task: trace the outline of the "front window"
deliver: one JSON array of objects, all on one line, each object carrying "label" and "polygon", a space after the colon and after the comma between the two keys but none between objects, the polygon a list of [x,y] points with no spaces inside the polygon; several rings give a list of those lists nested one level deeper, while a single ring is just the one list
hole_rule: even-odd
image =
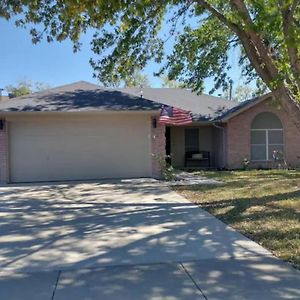
[{"label": "front window", "polygon": [[267,112],[263,112],[256,116],[252,123],[251,130],[251,161],[268,161],[273,159],[273,155],[274,151],[278,151],[283,153],[283,129],[282,124],[279,118],[275,114]]},{"label": "front window", "polygon": [[185,150],[186,152],[195,151],[199,151],[199,129],[197,128],[189,128],[185,129]]}]

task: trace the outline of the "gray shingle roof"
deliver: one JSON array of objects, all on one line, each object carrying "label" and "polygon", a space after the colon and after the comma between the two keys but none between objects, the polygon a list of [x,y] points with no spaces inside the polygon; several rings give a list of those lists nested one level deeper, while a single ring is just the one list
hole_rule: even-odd
[{"label": "gray shingle roof", "polygon": [[70,84],[20,97],[0,102],[0,112],[18,112],[59,111],[63,112],[82,111],[123,111],[140,111],[159,110],[162,104],[173,106],[192,112],[194,121],[209,121],[218,120],[239,106],[238,103],[220,98],[204,94],[198,95],[186,89],[170,88],[143,88],[143,98],[141,98],[141,91],[139,88],[109,89],[83,81]]},{"label": "gray shingle roof", "polygon": [[14,98],[0,103],[0,112],[17,112],[58,111],[62,112],[83,111],[103,111],[114,110],[118,111],[127,110],[131,111],[152,110],[156,110],[160,109],[161,105],[157,103],[132,95],[126,94],[121,91],[109,89],[104,89],[97,85],[82,81],[70,84],[20,97]]},{"label": "gray shingle roof", "polygon": [[227,119],[236,114],[249,108],[254,105],[258,102],[267,98],[272,94],[270,93],[269,93],[262,96],[258,96],[244,101],[242,102],[238,102],[237,105],[234,106],[230,109],[225,112],[217,118],[216,117],[216,121],[219,120]]},{"label": "gray shingle roof", "polygon": [[[203,94],[198,95],[191,91],[186,89],[172,88],[143,88],[143,97],[150,100],[183,109],[189,111],[193,112],[193,119],[197,121],[207,121],[215,119],[219,117],[224,113],[238,104],[235,102],[226,100],[221,98]],[[121,90],[129,94],[138,96],[140,93],[140,89],[136,88],[126,88]]]}]

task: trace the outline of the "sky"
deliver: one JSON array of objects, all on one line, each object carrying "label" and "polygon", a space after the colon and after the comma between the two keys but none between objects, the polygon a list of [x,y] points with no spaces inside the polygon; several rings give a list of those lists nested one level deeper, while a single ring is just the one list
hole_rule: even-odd
[{"label": "sky", "polygon": [[[0,44],[0,89],[10,84],[14,85],[21,80],[29,80],[33,82],[41,82],[53,87],[78,81],[83,80],[94,83],[98,83],[93,76],[93,70],[89,63],[89,58],[93,56],[90,46],[90,42],[92,38],[92,33],[90,32],[82,36],[81,40],[82,44],[81,50],[77,53],[73,53],[72,44],[70,41],[48,43],[44,41],[36,45],[32,44],[30,35],[28,31],[24,29],[16,27],[13,21],[0,20],[1,39]],[[161,80],[152,74],[160,69],[158,65],[151,61],[143,73],[147,74],[153,87],[161,87]],[[241,81],[238,68],[236,64],[237,59],[233,57],[231,62],[233,66],[232,72],[232,76],[236,85]],[[208,79],[205,83],[205,92],[208,92],[212,86],[212,80]],[[172,41],[167,47],[169,51],[172,47]]]}]

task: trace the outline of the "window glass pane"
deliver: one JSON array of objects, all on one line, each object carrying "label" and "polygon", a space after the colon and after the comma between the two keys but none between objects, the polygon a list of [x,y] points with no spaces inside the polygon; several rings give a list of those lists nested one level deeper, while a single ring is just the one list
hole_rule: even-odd
[{"label": "window glass pane", "polygon": [[251,131],[251,144],[266,144],[266,131]]},{"label": "window glass pane", "polygon": [[283,146],[281,145],[271,145],[271,147],[270,145],[268,149],[269,153],[269,160],[274,160],[274,151],[280,151],[280,153],[275,155],[278,157],[283,156]]},{"label": "window glass pane", "polygon": [[269,131],[269,135],[268,140],[269,140],[269,144],[283,144],[283,131],[279,130],[281,131]]},{"label": "window glass pane", "polygon": [[266,160],[266,146],[264,145],[252,145],[251,148],[251,160]]},{"label": "window glass pane", "polygon": [[190,129],[185,129],[185,147],[186,151],[199,151],[199,132],[198,128],[192,128]]},{"label": "window glass pane", "polygon": [[252,125],[252,129],[280,129],[282,128],[282,124],[280,120],[275,114],[268,112],[264,112],[259,114],[258,114],[253,121]]}]

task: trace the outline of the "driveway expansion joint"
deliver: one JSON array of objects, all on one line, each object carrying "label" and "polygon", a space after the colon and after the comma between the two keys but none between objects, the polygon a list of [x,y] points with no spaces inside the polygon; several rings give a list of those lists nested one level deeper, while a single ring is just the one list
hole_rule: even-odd
[{"label": "driveway expansion joint", "polygon": [[184,263],[180,263],[181,266],[184,271],[189,278],[193,283],[195,286],[199,291],[205,300],[209,300],[208,299],[200,287],[189,272],[188,271],[183,264]]},{"label": "driveway expansion joint", "polygon": [[51,300],[54,300],[55,295],[56,291],[59,281],[62,271],[60,270],[59,269],[58,274],[54,287],[52,295]]}]

